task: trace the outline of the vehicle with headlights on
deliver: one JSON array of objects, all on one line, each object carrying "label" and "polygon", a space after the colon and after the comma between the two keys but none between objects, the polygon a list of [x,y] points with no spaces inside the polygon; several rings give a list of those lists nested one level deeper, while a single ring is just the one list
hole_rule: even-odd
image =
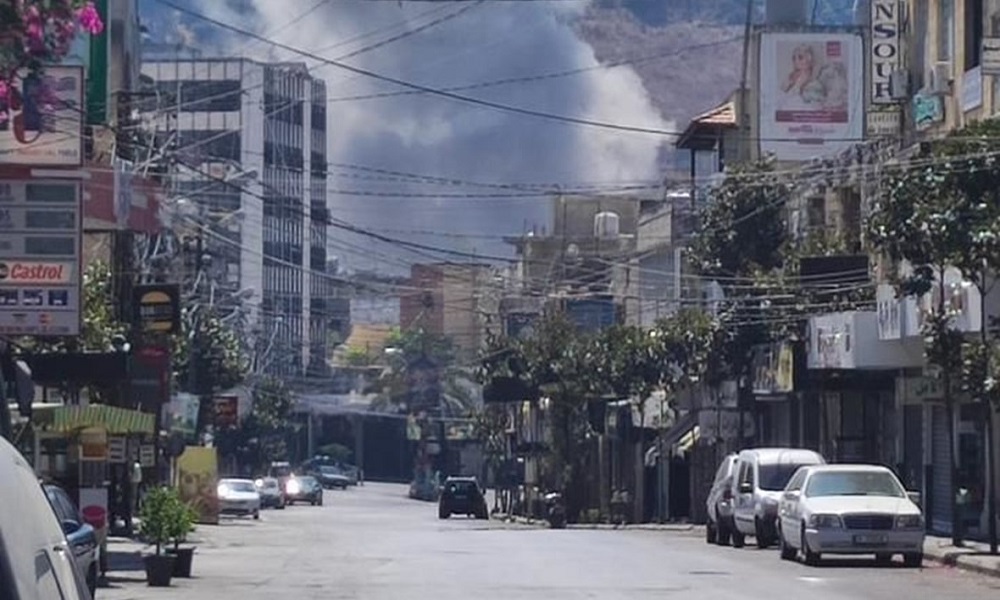
[{"label": "vehicle with headlights on", "polygon": [[323,506],[323,487],[315,477],[309,476],[298,476],[289,478],[286,484],[285,491],[288,505],[300,502],[308,502],[314,506],[318,505]]},{"label": "vehicle with headlights on", "polygon": [[779,540],[782,559],[794,560],[800,552],[807,564],[818,564],[822,554],[873,554],[878,562],[889,563],[894,554],[902,554],[906,566],[918,567],[922,564],[925,533],[923,514],[917,504],[917,494],[906,490],[892,471],[882,466],[841,464],[803,467],[791,479],[785,489],[779,507]]},{"label": "vehicle with headlights on", "polygon": [[285,494],[276,478],[271,477],[259,478],[254,482],[260,496],[262,508],[269,508],[284,509],[286,504]]},{"label": "vehicle with headlights on", "polygon": [[252,516],[255,520],[260,518],[261,497],[253,481],[246,479],[221,479],[218,485],[218,493],[220,514],[224,514],[240,516]]}]

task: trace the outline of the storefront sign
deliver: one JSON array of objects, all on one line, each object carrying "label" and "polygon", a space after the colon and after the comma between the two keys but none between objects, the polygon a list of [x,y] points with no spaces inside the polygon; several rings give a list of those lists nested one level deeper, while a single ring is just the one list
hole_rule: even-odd
[{"label": "storefront sign", "polygon": [[988,37],[983,39],[981,65],[983,75],[1000,75],[1000,38],[996,37]]},{"label": "storefront sign", "polygon": [[215,426],[222,427],[235,426],[238,422],[238,397],[234,396],[218,396],[214,398],[215,420]]},{"label": "storefront sign", "polygon": [[76,336],[80,331],[80,310],[81,194],[79,181],[57,180],[0,181],[0,335]]},{"label": "storefront sign", "polygon": [[965,72],[962,77],[961,88],[961,103],[963,112],[967,112],[973,110],[982,106],[983,100],[983,77],[981,67],[978,66]]},{"label": "storefront sign", "polygon": [[892,73],[900,69],[900,0],[871,0],[871,51],[870,64],[871,104],[890,104],[895,102],[892,96],[891,81]]},{"label": "storefront sign", "polygon": [[912,102],[915,124],[915,128],[922,131],[936,124],[944,121],[944,104],[942,98],[936,95],[926,94],[920,92],[915,95]]},{"label": "storefront sign", "polygon": [[71,167],[81,165],[83,154],[83,99],[84,77],[82,67],[62,66],[47,66],[45,70],[46,85],[55,97],[52,110],[46,110],[39,96],[42,82],[32,78],[19,78],[12,90],[12,100],[9,104],[8,123],[0,127],[0,164]]},{"label": "storefront sign", "polygon": [[81,430],[78,438],[80,450],[80,461],[105,461],[108,457],[108,441],[107,430],[102,427],[92,427]]},{"label": "storefront sign", "polygon": [[794,355],[791,345],[783,343],[775,343],[755,348],[753,356],[753,392],[758,395],[778,395],[791,393],[794,388]]},{"label": "storefront sign", "polygon": [[902,114],[898,108],[894,107],[888,107],[878,110],[873,109],[868,112],[866,123],[866,136],[870,138],[889,137],[898,136],[901,130]]},{"label": "storefront sign", "polygon": [[179,330],[180,320],[180,295],[179,286],[175,284],[137,285],[133,291],[133,316],[134,322],[142,331],[169,334]]}]

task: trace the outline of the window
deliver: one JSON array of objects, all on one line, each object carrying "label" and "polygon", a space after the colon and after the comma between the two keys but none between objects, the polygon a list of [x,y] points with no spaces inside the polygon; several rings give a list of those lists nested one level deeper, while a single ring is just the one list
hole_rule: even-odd
[{"label": "window", "polygon": [[896,479],[891,473],[883,471],[845,471],[837,472],[818,473],[811,478],[806,490],[806,495],[810,497],[825,496],[881,496],[901,498],[905,497],[905,493]]},{"label": "window", "polygon": [[801,490],[807,474],[807,472],[805,469],[801,469],[794,475],[787,485],[786,490],[791,491],[796,491]]},{"label": "window", "polygon": [[239,111],[241,107],[242,92],[240,80],[182,80],[180,81],[160,81],[155,85],[161,94],[169,98],[177,98],[178,112],[222,112]]},{"label": "window", "polygon": [[966,71],[973,69],[981,64],[982,44],[984,29],[984,0],[964,0],[964,22],[965,26],[964,45],[964,65]]},{"label": "window", "polygon": [[949,61],[953,59],[954,45],[954,0],[938,0],[938,20],[937,43],[937,61]]},{"label": "window", "polygon": [[239,162],[241,158],[241,135],[239,131],[217,130],[184,130],[178,136],[178,153],[182,159],[197,164],[204,162],[229,160]]},{"label": "window", "polygon": [[774,491],[780,491],[784,489],[797,470],[803,465],[799,464],[783,463],[777,464],[763,464],[759,466],[760,486],[761,490]]},{"label": "window", "polygon": [[914,29],[912,57],[913,83],[914,89],[919,90],[924,87],[927,67],[927,47],[928,25],[930,21],[930,2],[918,2],[916,18],[912,22]]}]

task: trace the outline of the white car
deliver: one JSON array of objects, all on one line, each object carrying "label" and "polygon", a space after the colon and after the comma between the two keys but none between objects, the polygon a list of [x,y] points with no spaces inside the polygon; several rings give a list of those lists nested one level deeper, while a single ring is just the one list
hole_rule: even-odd
[{"label": "white car", "polygon": [[800,552],[807,564],[818,564],[822,554],[874,554],[878,562],[889,562],[894,554],[902,554],[907,566],[918,567],[922,564],[925,530],[922,512],[914,501],[915,493],[908,493],[891,470],[879,465],[841,465],[802,466],[790,480],[779,502],[779,538],[782,559],[794,560]]},{"label": "white car", "polygon": [[261,498],[254,481],[246,479],[221,479],[218,485],[218,492],[220,513],[244,516],[252,516],[255,520],[260,518]]}]

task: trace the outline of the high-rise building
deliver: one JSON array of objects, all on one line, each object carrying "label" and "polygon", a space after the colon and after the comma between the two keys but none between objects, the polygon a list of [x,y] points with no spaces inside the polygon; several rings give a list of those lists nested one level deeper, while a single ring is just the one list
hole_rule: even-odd
[{"label": "high-rise building", "polygon": [[290,376],[315,373],[325,365],[328,321],[325,304],[332,295],[332,280],[327,274],[327,130],[325,81],[312,77],[303,63],[263,63],[241,58],[182,58],[149,51],[144,55],[143,74],[152,79],[157,99],[154,119],[158,138],[177,159],[172,194],[194,208],[202,246],[212,262],[201,269],[208,274],[209,297],[214,304],[231,296],[249,297],[254,329],[265,332],[270,358],[263,362],[272,374]]}]

